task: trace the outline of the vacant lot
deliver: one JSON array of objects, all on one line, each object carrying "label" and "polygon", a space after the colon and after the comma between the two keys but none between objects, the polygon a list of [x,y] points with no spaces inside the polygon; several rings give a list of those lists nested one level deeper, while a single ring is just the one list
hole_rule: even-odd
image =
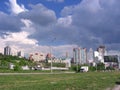
[{"label": "vacant lot", "polygon": [[67,74],[45,74],[29,75],[0,75],[0,90],[104,90],[109,87],[113,87],[115,84],[115,82],[119,82],[120,76],[120,72],[89,72],[87,73],[83,73]]}]

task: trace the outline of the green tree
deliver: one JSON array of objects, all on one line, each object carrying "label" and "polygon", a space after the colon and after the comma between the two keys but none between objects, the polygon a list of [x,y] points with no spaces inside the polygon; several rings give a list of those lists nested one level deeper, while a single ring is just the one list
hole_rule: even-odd
[{"label": "green tree", "polygon": [[70,70],[78,72],[80,71],[81,65],[78,65],[78,66],[74,64],[72,64]]},{"label": "green tree", "polygon": [[91,71],[96,71],[96,67],[92,66],[90,66],[89,69]]},{"label": "green tree", "polygon": [[22,70],[21,66],[17,65],[14,66],[14,71],[21,71]]},{"label": "green tree", "polygon": [[98,63],[97,66],[97,70],[105,70],[105,66],[104,63]]},{"label": "green tree", "polygon": [[20,66],[24,66],[28,65],[28,62],[24,60],[20,60],[19,64]]},{"label": "green tree", "polygon": [[9,63],[7,61],[3,60],[1,60],[1,68],[8,68],[9,67]]}]

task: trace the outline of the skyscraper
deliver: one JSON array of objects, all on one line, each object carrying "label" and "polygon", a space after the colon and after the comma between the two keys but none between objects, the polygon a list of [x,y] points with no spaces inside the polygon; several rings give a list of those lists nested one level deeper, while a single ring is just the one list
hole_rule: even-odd
[{"label": "skyscraper", "polygon": [[11,55],[11,50],[10,46],[6,46],[4,49],[4,55]]},{"label": "skyscraper", "polygon": [[81,56],[80,60],[81,58],[81,64],[86,64],[87,62],[87,49],[85,48],[81,48],[81,53],[80,51]]},{"label": "skyscraper", "polygon": [[89,63],[93,63],[94,59],[94,52],[92,48],[90,48],[88,52],[88,58],[87,58]]},{"label": "skyscraper", "polygon": [[99,46],[98,50],[100,58],[100,60],[103,64],[104,62],[104,58],[105,50],[105,46],[101,46],[103,45]]},{"label": "skyscraper", "polygon": [[78,49],[79,48],[74,48],[73,51],[73,59],[75,64],[78,64],[79,57],[78,54],[79,56]]},{"label": "skyscraper", "polygon": [[17,56],[21,57],[20,58],[24,57],[24,53],[22,51],[18,51],[20,52],[17,52]]},{"label": "skyscraper", "polygon": [[73,55],[74,63],[79,64],[86,64],[87,62],[87,55],[86,48],[81,48],[77,47],[79,48],[74,48],[73,51]]}]

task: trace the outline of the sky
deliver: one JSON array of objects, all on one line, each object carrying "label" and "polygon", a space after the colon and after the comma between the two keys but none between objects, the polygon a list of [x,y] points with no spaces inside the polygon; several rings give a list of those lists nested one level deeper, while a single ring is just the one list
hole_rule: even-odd
[{"label": "sky", "polygon": [[0,52],[4,53],[3,52],[3,48],[7,45],[11,46],[13,51],[18,52],[16,51],[20,50],[26,53],[40,52],[47,53],[51,50],[49,49],[52,48],[53,53],[57,56],[65,56],[66,51],[67,52],[71,55],[72,55],[72,48],[77,47],[84,47],[88,49],[91,48],[95,49],[101,45],[105,45],[108,50],[120,50],[120,18],[120,1],[118,0],[0,0]]}]

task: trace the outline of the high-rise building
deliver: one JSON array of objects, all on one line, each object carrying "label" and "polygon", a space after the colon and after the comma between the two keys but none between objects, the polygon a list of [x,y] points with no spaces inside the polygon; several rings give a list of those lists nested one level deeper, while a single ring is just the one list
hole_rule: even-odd
[{"label": "high-rise building", "polygon": [[78,64],[79,60],[78,62],[79,59],[79,57],[78,54],[79,56],[78,48],[74,48],[73,51],[73,62],[76,64]]},{"label": "high-rise building", "polygon": [[105,46],[99,46],[98,51],[101,55],[104,55],[105,53]]},{"label": "high-rise building", "polygon": [[17,56],[21,57],[20,58],[24,57],[24,53],[22,51],[18,51],[20,52],[17,52]]},{"label": "high-rise building", "polygon": [[86,64],[87,62],[87,52],[86,48],[81,48],[81,53],[80,51],[81,56],[80,60],[81,58],[81,64]]},{"label": "high-rise building", "polygon": [[99,46],[98,50],[99,54],[100,58],[101,57],[100,61],[104,63],[104,59],[105,51],[105,46]]},{"label": "high-rise building", "polygon": [[87,58],[89,63],[93,63],[94,59],[94,52],[92,48],[90,48],[87,55],[88,55]]},{"label": "high-rise building", "polygon": [[73,57],[74,63],[79,64],[86,64],[87,62],[87,55],[86,48],[81,48],[77,47],[79,48],[74,48],[73,51]]},{"label": "high-rise building", "polygon": [[6,46],[4,49],[4,55],[11,55],[11,50],[10,46]]}]

